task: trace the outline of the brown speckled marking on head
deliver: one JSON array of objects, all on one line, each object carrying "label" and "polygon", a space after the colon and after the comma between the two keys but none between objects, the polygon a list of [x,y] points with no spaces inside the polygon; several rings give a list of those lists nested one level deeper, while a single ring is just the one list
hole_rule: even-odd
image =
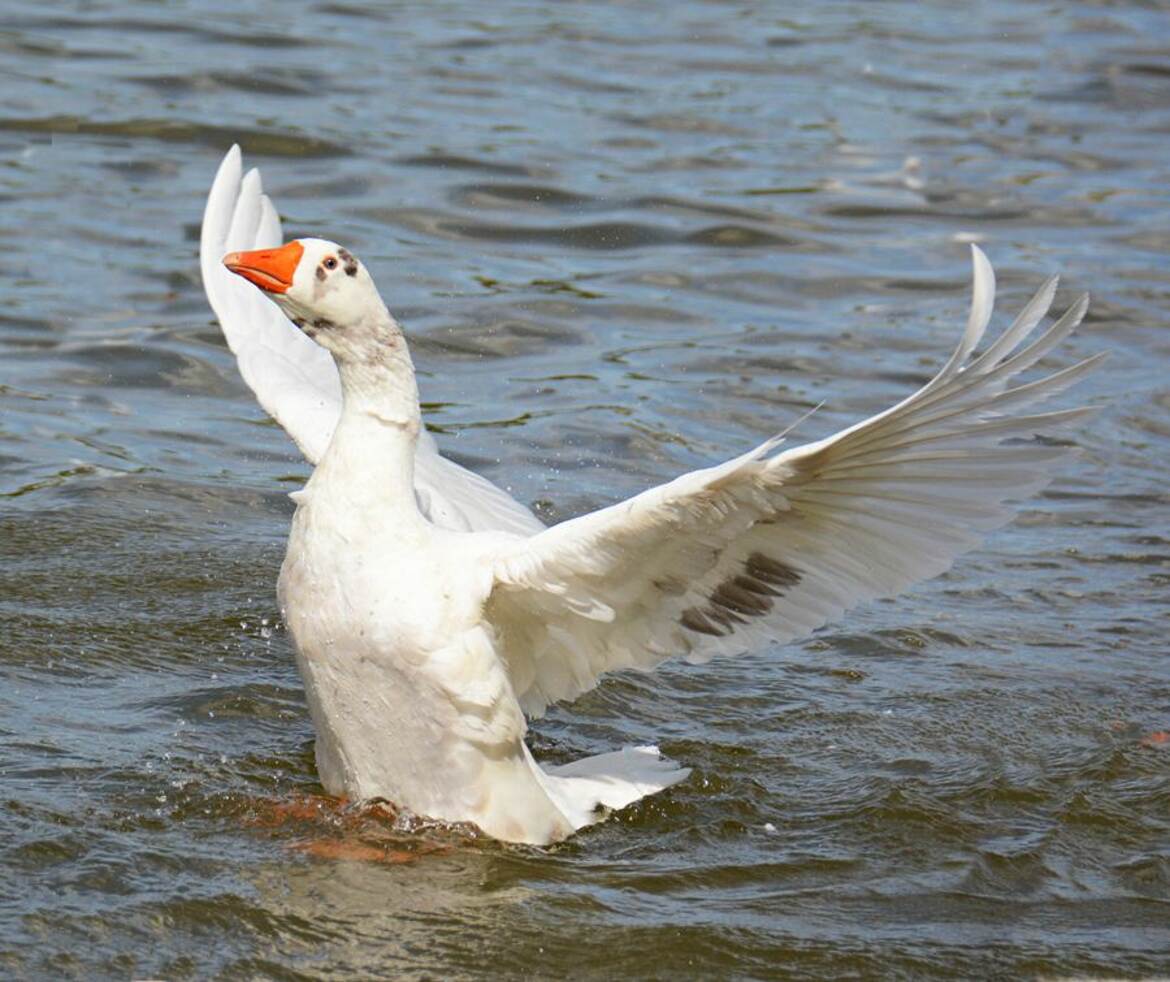
[{"label": "brown speckled marking on head", "polygon": [[354,256],[350,253],[345,248],[339,247],[338,254],[344,265],[344,270],[347,276],[352,277],[356,275],[358,268],[358,263]]},{"label": "brown speckled marking on head", "polygon": [[763,616],[771,611],[777,598],[784,596],[786,588],[794,586],[803,580],[801,572],[787,563],[756,551],[744,561],[744,572],[728,577],[710,592],[707,605],[687,608],[680,616],[679,623],[690,630],[718,637],[731,634],[738,624],[748,623],[748,618]]},{"label": "brown speckled marking on head", "polygon": [[327,273],[323,265],[319,264],[316,269],[315,273],[317,280],[324,282],[323,281],[327,278]]}]

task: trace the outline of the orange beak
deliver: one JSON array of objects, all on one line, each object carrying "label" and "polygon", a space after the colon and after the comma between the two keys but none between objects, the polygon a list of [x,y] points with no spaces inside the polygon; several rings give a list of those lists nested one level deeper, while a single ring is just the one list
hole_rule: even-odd
[{"label": "orange beak", "polygon": [[224,256],[222,262],[232,272],[246,279],[265,291],[272,293],[285,293],[292,285],[294,275],[304,251],[302,244],[296,239],[278,248],[230,253]]}]

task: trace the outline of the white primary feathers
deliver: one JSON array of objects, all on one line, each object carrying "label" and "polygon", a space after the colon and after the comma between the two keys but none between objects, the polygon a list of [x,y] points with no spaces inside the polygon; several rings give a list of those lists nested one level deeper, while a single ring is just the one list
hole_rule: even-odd
[{"label": "white primary feathers", "polygon": [[[338,345],[346,396],[331,357],[296,329],[267,297],[220,266],[223,252],[276,246],[280,225],[254,170],[241,180],[239,151],[233,147],[220,167],[205,213],[201,258],[207,292],[249,385],[317,467],[300,501],[280,586],[318,734],[318,764],[326,789],[359,797],[382,796],[439,818],[474,821],[497,838],[550,842],[597,818],[596,806],[620,807],[686,776],[647,747],[542,770],[523,747],[524,719],[592,688],[604,672],[649,667],[676,653],[697,661],[802,636],[862,601],[894,594],[941,571],[1014,513],[1009,504],[1041,488],[1067,449],[1028,441],[1038,432],[1073,423],[1090,410],[1027,411],[1086,375],[1103,354],[1021,385],[1015,379],[1068,336],[1086,312],[1087,296],[1026,345],[1053,300],[1057,280],[1049,279],[1011,325],[977,357],[994,299],[994,274],[983,252],[973,247],[974,293],[969,321],[954,354],[932,381],[894,407],[818,442],[779,452],[779,436],[732,460],[683,476],[615,505],[545,530],[529,511],[484,480],[443,459],[419,429],[412,368],[399,331],[371,284],[337,282],[367,314],[340,330],[360,331],[368,319],[395,355],[350,364]],[[340,246],[320,240],[297,240],[308,264]],[[398,392],[393,412],[377,409],[379,398]],[[297,274],[310,284],[312,265]]]}]

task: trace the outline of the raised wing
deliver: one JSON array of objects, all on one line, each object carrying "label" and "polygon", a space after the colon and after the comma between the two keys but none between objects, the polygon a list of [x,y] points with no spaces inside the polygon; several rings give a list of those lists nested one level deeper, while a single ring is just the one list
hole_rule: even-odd
[{"label": "raised wing", "polygon": [[[281,245],[281,221],[262,187],[258,169],[243,175],[240,148],[234,145],[223,158],[208,197],[201,232],[200,263],[205,291],[244,378],[264,409],[288,432],[309,462],[317,463],[327,447],[340,414],[342,398],[337,370],[329,354],[293,326],[277,307],[252,286],[222,267],[221,259],[228,251],[257,249]],[[416,494],[421,509],[434,524],[457,531],[503,530],[526,536],[544,530],[544,525],[526,508],[490,482],[441,456],[429,433],[420,441],[416,459]]]},{"label": "raised wing", "polygon": [[688,474],[617,505],[559,525],[500,553],[486,615],[497,631],[515,690],[527,712],[538,715],[552,701],[572,698],[594,686],[602,673],[627,667],[648,668],[674,653],[699,662],[715,654],[740,652],[768,640],[786,641],[801,637],[862,601],[896,594],[915,582],[945,571],[957,556],[978,544],[982,533],[1007,522],[1015,510],[1005,503],[1041,489],[1068,449],[1037,444],[1034,434],[1079,420],[1089,408],[1030,415],[1019,411],[1077,382],[1101,360],[1102,354],[1028,384],[1010,383],[1066,337],[1081,322],[1089,300],[1083,296],[1039,338],[1019,349],[1053,302],[1056,279],[1047,281],[1014,322],[979,358],[970,358],[988,325],[994,297],[994,274],[984,254],[974,247],[974,296],[969,322],[955,353],[935,378],[897,406],[824,440],[775,454],[780,437],[733,461]]},{"label": "raised wing", "polygon": [[281,221],[267,196],[263,194],[259,170],[253,169],[243,176],[240,149],[234,145],[223,159],[207,199],[201,233],[200,262],[205,291],[244,378],[264,409],[284,427],[311,464],[319,461],[329,443],[340,412],[341,390],[337,371],[330,355],[293,326],[274,303],[245,281],[231,274],[222,264],[222,257],[229,251],[273,247],[281,244]]}]

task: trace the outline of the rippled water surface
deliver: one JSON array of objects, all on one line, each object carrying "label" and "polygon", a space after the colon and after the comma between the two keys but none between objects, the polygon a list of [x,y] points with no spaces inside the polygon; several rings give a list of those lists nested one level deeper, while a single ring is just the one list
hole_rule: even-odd
[{"label": "rippled water surface", "polygon": [[[1170,972],[1170,744],[1170,674],[1166,666],[1170,450],[1170,12],[1161,3],[984,3],[664,4],[34,3],[6,0],[0,22],[0,846],[0,975],[45,978],[617,976],[662,977],[1155,975]],[[262,170],[290,233],[336,237],[364,256],[412,337],[429,422],[444,448],[558,521],[749,447],[825,399],[800,436],[814,438],[892,403],[941,364],[966,316],[969,241],[981,241],[1000,273],[1001,325],[1048,273],[1064,274],[1058,305],[1088,288],[1094,309],[1053,367],[1108,349],[1114,356],[1077,394],[1103,411],[1071,435],[1084,454],[983,548],[913,594],[862,609],[804,642],[717,663],[616,679],[534,725],[537,755],[560,760],[650,740],[695,769],[688,782],[550,850],[516,848],[398,827],[318,801],[309,720],[273,594],[295,490],[308,469],[240,380],[201,293],[195,245],[204,196],[220,156],[234,140]]]}]

